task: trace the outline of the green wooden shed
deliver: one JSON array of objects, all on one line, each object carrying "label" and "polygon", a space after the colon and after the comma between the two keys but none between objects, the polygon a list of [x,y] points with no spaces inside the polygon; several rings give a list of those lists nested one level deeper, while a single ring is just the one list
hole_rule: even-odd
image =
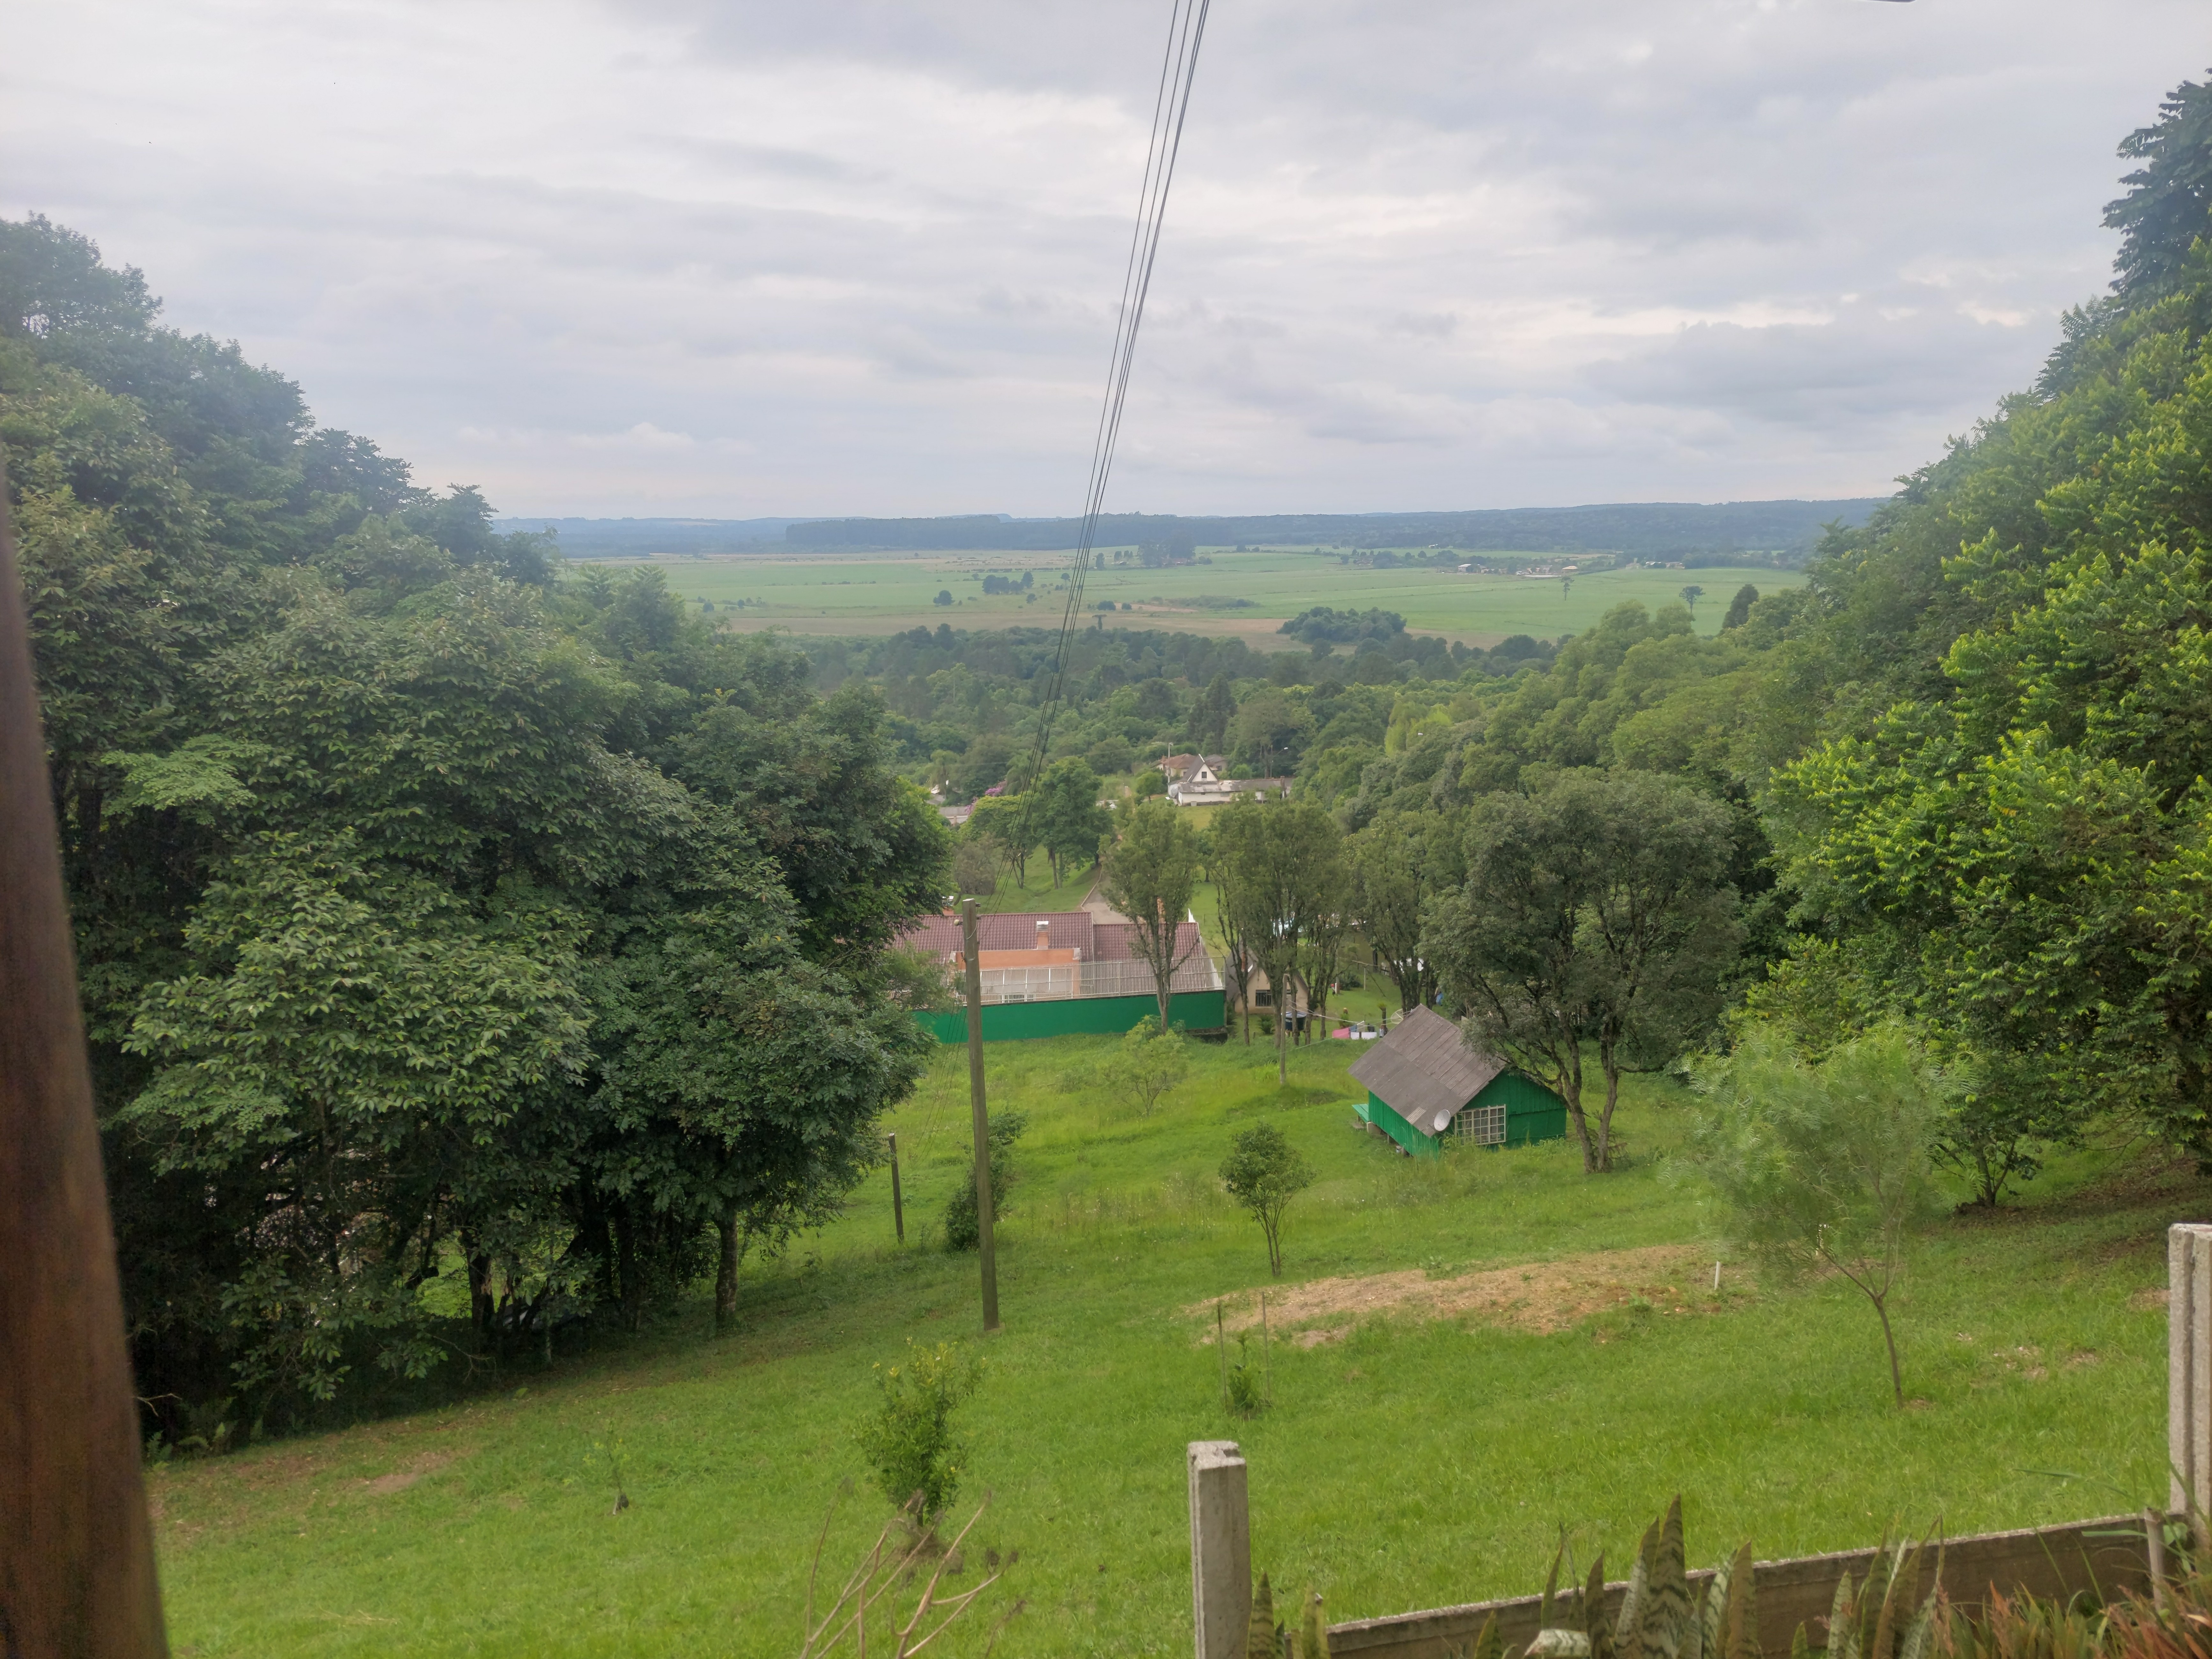
[{"label": "green wooden shed", "polygon": [[1376,1042],[1349,1070],[1368,1089],[1368,1100],[1358,1110],[1365,1121],[1413,1156],[1437,1156],[1449,1137],[1490,1147],[1520,1146],[1566,1136],[1566,1105],[1558,1095],[1498,1058],[1468,1046],[1457,1024],[1425,1006],[1410,1012],[1401,1025]]}]

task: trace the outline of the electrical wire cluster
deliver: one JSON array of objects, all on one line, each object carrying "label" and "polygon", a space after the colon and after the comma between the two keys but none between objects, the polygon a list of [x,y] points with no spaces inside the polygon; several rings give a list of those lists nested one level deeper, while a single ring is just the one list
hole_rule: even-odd
[{"label": "electrical wire cluster", "polygon": [[[1030,782],[1042,775],[1048,751],[1052,725],[1064,693],[1072,640],[1081,621],[1085,588],[1121,421],[1139,330],[1153,271],[1211,0],[1170,0],[1170,22],[1160,73],[1139,208],[1126,268],[1112,351],[1068,592],[1050,675],[1040,710]],[[1028,834],[1032,807],[1024,807],[1022,830]],[[1027,787],[1023,793],[1034,801],[1035,789]]]}]

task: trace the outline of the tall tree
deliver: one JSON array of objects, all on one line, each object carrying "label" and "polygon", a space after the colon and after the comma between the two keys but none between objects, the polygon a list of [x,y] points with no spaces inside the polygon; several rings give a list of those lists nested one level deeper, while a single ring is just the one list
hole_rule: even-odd
[{"label": "tall tree", "polygon": [[[1666,1064],[1711,1025],[1740,938],[1735,890],[1726,882],[1731,842],[1726,811],[1683,785],[1645,773],[1560,773],[1536,796],[1493,795],[1479,803],[1469,833],[1467,884],[1432,910],[1426,951],[1441,963],[1447,997],[1468,1022],[1469,1035],[1555,1090],[1565,1101],[1589,1171],[1610,1169],[1610,1127],[1624,1072]],[[1584,1053],[1595,1048],[1605,1093],[1594,1127],[1584,1108]]]},{"label": "tall tree", "polygon": [[1056,887],[1080,860],[1096,859],[1110,826],[1110,814],[1097,802],[1098,776],[1080,760],[1066,759],[1051,764],[1022,799],[1030,834],[1047,853]]},{"label": "tall tree", "polygon": [[1331,816],[1311,804],[1239,802],[1219,812],[1212,826],[1230,877],[1227,902],[1235,906],[1237,930],[1269,982],[1274,1003],[1279,1080],[1287,1084],[1287,1052],[1294,988],[1318,961],[1332,954],[1347,904],[1342,833]]},{"label": "tall tree", "polygon": [[1386,813],[1348,838],[1346,844],[1352,887],[1349,901],[1351,915],[1379,966],[1397,989],[1402,1012],[1432,1003],[1437,987],[1437,969],[1423,951],[1424,909],[1433,898],[1463,878],[1464,856],[1456,824],[1438,812]]},{"label": "tall tree", "polygon": [[1197,835],[1179,809],[1157,798],[1137,804],[1124,817],[1103,865],[1102,889],[1107,899],[1135,926],[1138,953],[1152,970],[1158,1004],[1160,1032],[1170,1031],[1170,984],[1175,973],[1200,946],[1195,939],[1182,944],[1181,930],[1188,910],[1199,867]]},{"label": "tall tree", "polygon": [[1216,674],[1194,704],[1189,722],[1191,739],[1200,754],[1220,752],[1224,748],[1228,727],[1236,712],[1233,687],[1227,674]]}]

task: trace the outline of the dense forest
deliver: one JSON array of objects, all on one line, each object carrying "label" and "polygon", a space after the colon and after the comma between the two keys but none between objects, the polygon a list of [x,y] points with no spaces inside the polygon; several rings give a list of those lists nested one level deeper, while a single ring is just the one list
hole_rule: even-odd
[{"label": "dense forest", "polygon": [[[2121,150],[2136,165],[2106,219],[2124,237],[2111,292],[2069,313],[2045,371],[1860,524],[1828,531],[1802,587],[1620,608],[1579,637],[1469,652],[1374,612],[1300,617],[1278,649],[1093,625],[1075,637],[1066,708],[1041,736],[1054,635],[1042,630],[805,643],[717,632],[644,573],[564,565],[550,537],[499,532],[474,489],[427,490],[368,440],[313,426],[299,389],[225,343],[166,329],[143,278],[43,218],[0,226],[0,433],[29,602],[140,1387],[162,1432],[205,1439],[303,1421],[507,1343],[552,1347],[572,1322],[627,1325],[708,1275],[728,1310],[740,1261],[830,1214],[875,1158],[874,1121],[922,1064],[910,1000],[929,994],[887,942],[945,891],[957,856],[1028,819],[981,812],[956,847],[922,793],[1053,792],[1079,820],[1098,794],[1157,793],[1157,755],[1221,749],[1235,770],[1293,775],[1295,804],[1242,814],[1196,854],[1231,878],[1340,847],[1347,875],[1315,922],[1338,952],[1348,927],[1403,994],[1473,1012],[1514,968],[1491,947],[1571,889],[1570,940],[1613,927],[1604,895],[1644,869],[1681,920],[1667,949],[1711,981],[1644,985],[1645,1008],[1586,1029],[1605,1080],[1760,1028],[1812,1057],[1874,1026],[1899,1027],[1957,1078],[1945,1148],[1988,1202],[2034,1174],[2037,1148],[2110,1124],[2212,1156],[2212,88],[2185,83]],[[1717,636],[1692,631],[1697,602],[1727,605]]]},{"label": "dense forest", "polygon": [[344,1389],[357,1401],[496,1342],[551,1348],[556,1326],[592,1311],[634,1328],[652,1305],[717,1269],[726,1309],[740,1257],[825,1214],[878,1157],[874,1119],[918,1074],[921,1043],[882,946],[941,893],[945,831],[918,791],[892,773],[879,702],[860,685],[820,699],[804,657],[772,642],[714,635],[646,574],[616,581],[589,568],[567,580],[542,537],[494,534],[475,490],[425,491],[369,441],[313,425],[298,388],[222,343],[166,329],[138,272],[106,269],[87,240],[38,218],[0,227],[0,428],[29,606],[139,1386],[167,1433],[205,1439],[296,1421]]}]

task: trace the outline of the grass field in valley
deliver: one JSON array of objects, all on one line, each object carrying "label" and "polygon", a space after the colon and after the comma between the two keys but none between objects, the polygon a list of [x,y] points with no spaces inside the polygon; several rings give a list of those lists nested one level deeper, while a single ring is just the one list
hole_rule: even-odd
[{"label": "grass field in valley", "polygon": [[[1891,1405],[1871,1312],[1847,1285],[1767,1284],[1717,1255],[1697,1186],[1672,1161],[1682,1098],[1672,1083],[1633,1083],[1622,1109],[1629,1167],[1588,1178],[1565,1144],[1415,1164],[1350,1127],[1349,1044],[1298,1050],[1279,1091],[1264,1048],[1199,1048],[1194,1077],[1148,1119],[1093,1086],[1108,1038],[993,1045],[994,1102],[1031,1123],[999,1237],[1004,1331],[985,1341],[986,1376],[963,1413],[972,1452],[961,1503],[994,1492],[969,1548],[1019,1549],[1004,1587],[1025,1609],[1000,1650],[1026,1655],[1179,1654],[1189,1650],[1183,1448],[1201,1437],[1238,1439],[1250,1461],[1255,1565],[1293,1589],[1310,1581],[1337,1620],[1534,1590],[1562,1523],[1614,1553],[1670,1496],[1686,1493],[1692,1556],[1710,1564],[1747,1535],[1763,1557],[1870,1543],[1898,1522],[1955,1533],[2118,1512],[2166,1492],[2162,1229],[2212,1197],[2189,1165],[2079,1153],[2014,1212],[1945,1224],[1925,1243],[1897,1310],[1912,1409]],[[636,1344],[540,1370],[516,1364],[469,1403],[150,1472],[166,1595],[179,1655],[645,1656],[790,1654],[797,1650],[807,1556],[823,1512],[848,1476],[825,1561],[844,1565],[872,1537],[886,1510],[853,1447],[874,1396],[870,1370],[912,1340],[979,1340],[973,1256],[948,1256],[928,1238],[956,1183],[967,1178],[965,1054],[945,1049],[890,1127],[898,1131],[909,1242],[894,1244],[887,1179],[879,1171],[838,1223],[781,1258],[748,1265],[739,1329],[720,1340],[702,1297]],[[1232,1420],[1220,1405],[1212,1297],[1236,1306],[1267,1281],[1258,1229],[1221,1196],[1213,1172],[1236,1129],[1278,1123],[1317,1165],[1320,1182],[1295,1202],[1286,1227],[1286,1285],[1327,1341],[1296,1339],[1300,1304],[1277,1304],[1273,1411]],[[1486,1287],[1486,1304],[1428,1317],[1413,1304]],[[632,1506],[612,1514],[606,1452],[619,1455]],[[980,1650],[981,1625],[947,1638],[954,1653]]]},{"label": "grass field in valley", "polygon": [[[1112,567],[1087,573],[1085,605],[1109,599],[1133,605],[1111,623],[1246,639],[1253,646],[1290,644],[1276,630],[1281,622],[1316,605],[1396,611],[1412,629],[1485,646],[1516,633],[1549,638],[1592,627],[1613,605],[1632,599],[1655,610],[1692,583],[1705,590],[1694,615],[1700,632],[1716,632],[1730,597],[1747,580],[1765,591],[1802,583],[1802,573],[1760,568],[1625,569],[1579,574],[1565,592],[1559,579],[1428,568],[1374,569],[1339,563],[1336,555],[1304,550],[1212,550],[1210,564],[1156,568]],[[875,635],[943,623],[968,630],[1025,625],[1058,627],[1066,591],[1054,586],[1069,568],[1070,553],[933,552],[916,554],[758,554],[603,561],[617,571],[649,564],[664,571],[673,592],[716,605],[715,618],[741,630],[780,627],[799,635]],[[1034,604],[1020,594],[983,595],[981,575],[1035,571]],[[1203,601],[1244,599],[1249,608],[1229,608]],[[951,607],[932,603],[939,590],[954,594]],[[1571,556],[1516,556],[1569,562]]]}]

